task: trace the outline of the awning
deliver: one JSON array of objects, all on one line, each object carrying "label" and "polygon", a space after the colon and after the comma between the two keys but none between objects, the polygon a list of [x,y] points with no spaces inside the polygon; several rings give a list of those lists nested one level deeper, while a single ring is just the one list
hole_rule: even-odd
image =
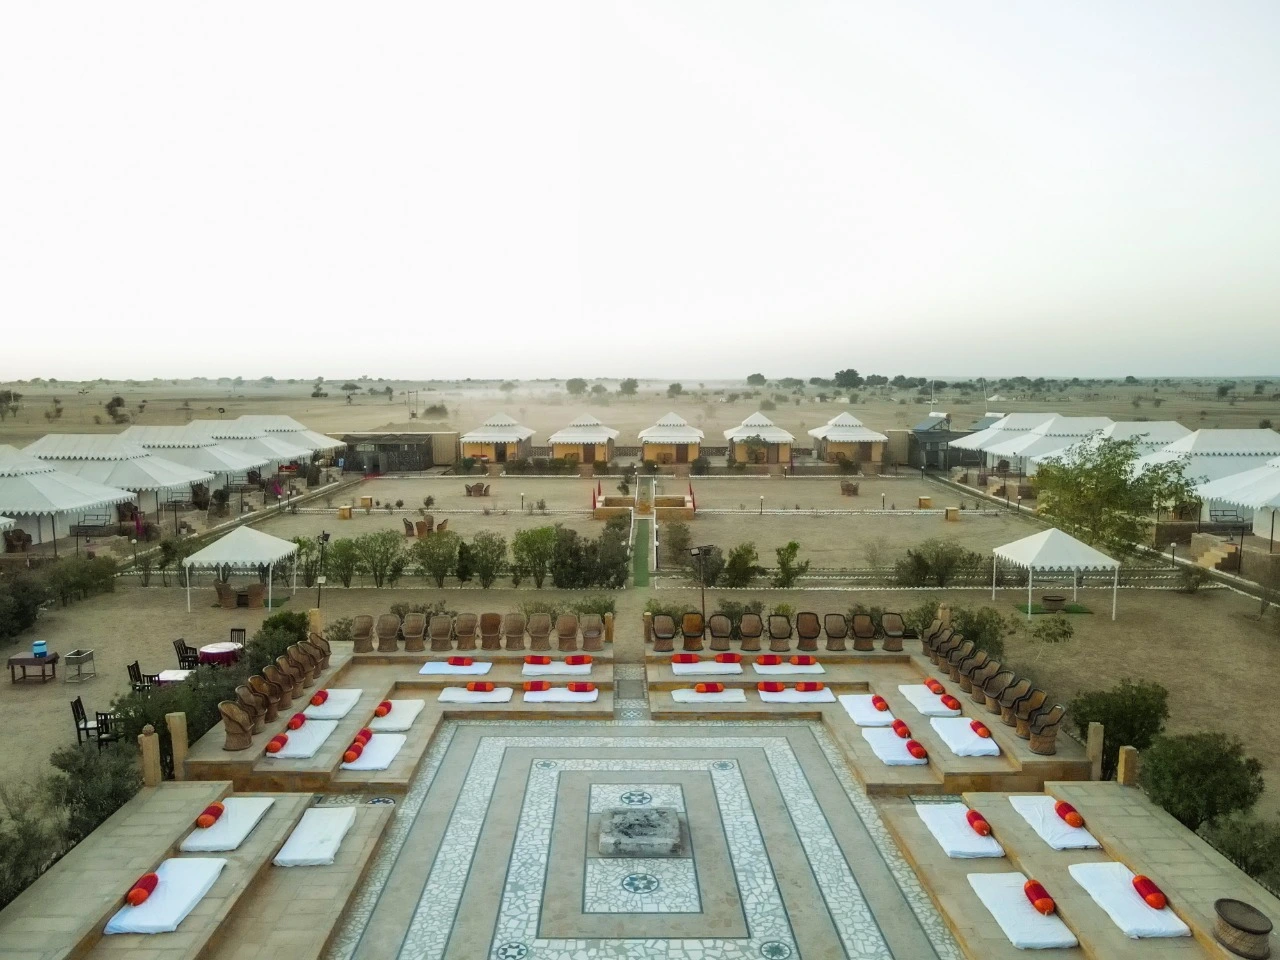
[{"label": "awning", "polygon": [[[266,566],[268,570],[268,607],[271,601],[271,568],[277,563],[291,556],[296,557],[298,547],[296,543],[273,536],[247,526],[241,526],[199,551],[186,558],[182,564],[188,569],[256,569]],[[188,610],[190,613],[190,575],[187,579]],[[296,590],[296,562],[294,573]]]},{"label": "awning", "polygon": [[[1060,530],[1053,528],[992,549],[995,558],[1028,570],[1028,588],[1027,617],[1031,618],[1031,590],[1035,572],[1093,572],[1109,570],[1113,572],[1113,597],[1112,620],[1116,615],[1116,597],[1119,562]],[[993,562],[992,599],[995,600],[997,562]],[[1073,576],[1073,598],[1075,593],[1075,580]]]}]

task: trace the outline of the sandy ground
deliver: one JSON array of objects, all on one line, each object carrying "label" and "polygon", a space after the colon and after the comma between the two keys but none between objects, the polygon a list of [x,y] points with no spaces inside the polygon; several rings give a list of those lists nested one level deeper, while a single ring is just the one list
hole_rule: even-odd
[{"label": "sandy ground", "polygon": [[[874,510],[885,509],[916,509],[919,497],[931,497],[933,509],[958,505],[960,498],[970,507],[976,502],[974,497],[962,495],[935,483],[919,479],[915,471],[895,478],[829,476],[817,478],[748,477],[744,478],[693,478],[688,481],[666,477],[659,479],[659,492],[682,494],[692,485],[698,509],[734,509],[757,510],[763,495],[765,509],[794,508],[832,510]],[[859,495],[845,496],[839,491],[842,478],[859,483]]]},{"label": "sandy ground", "polygon": [[[282,514],[255,526],[267,534],[288,539],[299,537],[312,537],[326,529],[335,537],[352,537],[388,529],[403,534],[402,517],[409,516],[416,521],[418,515],[401,512],[390,515],[376,510],[368,516],[358,513],[349,521],[338,521],[333,517],[310,514]],[[497,513],[488,516],[462,514],[436,515],[436,522],[448,519],[448,528],[468,540],[480,531],[495,532],[510,541],[517,531],[559,523],[592,537],[597,536],[604,528],[604,521],[597,521],[586,515],[522,514],[515,512],[505,515]]]},{"label": "sandy ground", "polygon": [[[503,511],[518,512],[522,507],[522,493],[525,510],[532,507],[540,500],[545,500],[547,508],[553,510],[590,510],[592,506],[592,491],[597,488],[597,481],[571,477],[555,478],[527,477],[434,476],[385,478],[365,481],[353,492],[354,496],[372,496],[385,502],[403,500],[407,511],[415,515],[425,496],[435,497],[432,513],[453,510],[476,511],[488,508],[496,512]],[[483,481],[490,486],[489,497],[466,497],[465,485]],[[617,480],[603,478],[598,482],[606,495],[616,494]]]}]

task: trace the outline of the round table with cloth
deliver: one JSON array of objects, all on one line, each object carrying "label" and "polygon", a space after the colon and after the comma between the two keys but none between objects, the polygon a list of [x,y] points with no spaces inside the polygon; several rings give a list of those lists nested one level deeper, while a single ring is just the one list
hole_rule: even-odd
[{"label": "round table with cloth", "polygon": [[198,659],[201,664],[226,665],[234,664],[239,658],[243,650],[243,644],[225,641],[212,643],[202,646],[198,650]]}]

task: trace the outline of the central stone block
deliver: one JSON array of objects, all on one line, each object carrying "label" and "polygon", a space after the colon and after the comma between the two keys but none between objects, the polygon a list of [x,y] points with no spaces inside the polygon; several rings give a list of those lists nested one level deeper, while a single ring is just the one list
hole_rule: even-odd
[{"label": "central stone block", "polygon": [[601,856],[646,857],[678,855],[682,853],[681,827],[679,813],[675,807],[616,807],[605,810],[601,815],[599,827],[599,852]]}]

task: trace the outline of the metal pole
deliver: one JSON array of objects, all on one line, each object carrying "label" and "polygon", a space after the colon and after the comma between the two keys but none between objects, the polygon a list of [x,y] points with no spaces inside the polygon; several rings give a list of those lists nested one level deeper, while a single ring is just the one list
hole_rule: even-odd
[{"label": "metal pole", "polygon": [[996,588],[997,572],[998,558],[993,554],[992,592],[992,601],[995,601]]},{"label": "metal pole", "polygon": [[1272,507],[1271,512],[1270,537],[1269,554],[1274,552],[1275,526],[1276,508]]},{"label": "metal pole", "polygon": [[1027,616],[1028,621],[1030,622],[1032,615],[1032,593],[1033,571],[1033,567],[1028,567],[1028,583]]},{"label": "metal pole", "polygon": [[700,599],[700,606],[703,623],[705,624],[706,619],[705,608],[705,560],[704,562],[705,551],[700,551],[699,556]]},{"label": "metal pole", "polygon": [[1114,570],[1113,579],[1113,597],[1112,618],[1113,622],[1116,618],[1116,601],[1118,589],[1118,574],[1119,566],[1117,565]]}]

